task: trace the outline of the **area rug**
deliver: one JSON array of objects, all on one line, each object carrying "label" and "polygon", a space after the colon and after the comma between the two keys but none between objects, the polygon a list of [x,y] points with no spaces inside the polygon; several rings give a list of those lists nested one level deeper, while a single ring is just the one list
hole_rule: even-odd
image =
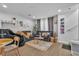
[{"label": "area rug", "polygon": [[53,45],[51,44],[53,43],[40,40],[32,40],[28,42],[26,42],[26,45],[28,45],[34,48],[38,49],[42,51],[46,51]]}]

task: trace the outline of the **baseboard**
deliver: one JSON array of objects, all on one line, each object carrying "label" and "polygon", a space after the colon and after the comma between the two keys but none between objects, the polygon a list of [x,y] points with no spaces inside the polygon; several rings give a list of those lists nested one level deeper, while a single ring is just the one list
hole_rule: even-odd
[{"label": "baseboard", "polygon": [[56,42],[63,44],[69,45],[69,42],[59,40]]}]

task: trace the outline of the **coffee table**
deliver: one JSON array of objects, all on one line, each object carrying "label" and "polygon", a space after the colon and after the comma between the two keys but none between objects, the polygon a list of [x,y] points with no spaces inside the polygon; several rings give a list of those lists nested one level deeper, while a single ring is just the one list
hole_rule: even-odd
[{"label": "coffee table", "polygon": [[28,42],[26,42],[26,45],[28,45],[39,50],[43,51],[47,51],[52,45],[52,43],[50,42],[48,42],[40,40],[32,40]]},{"label": "coffee table", "polygon": [[41,37],[34,37],[34,39],[39,40],[43,40],[45,38]]}]

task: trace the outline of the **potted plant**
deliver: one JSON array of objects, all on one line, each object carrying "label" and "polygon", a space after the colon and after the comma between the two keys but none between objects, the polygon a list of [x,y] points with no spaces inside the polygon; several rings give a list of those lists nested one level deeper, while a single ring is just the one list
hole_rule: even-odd
[{"label": "potted plant", "polygon": [[37,31],[37,25],[36,23],[33,27],[32,33],[34,34],[32,35],[36,35]]}]

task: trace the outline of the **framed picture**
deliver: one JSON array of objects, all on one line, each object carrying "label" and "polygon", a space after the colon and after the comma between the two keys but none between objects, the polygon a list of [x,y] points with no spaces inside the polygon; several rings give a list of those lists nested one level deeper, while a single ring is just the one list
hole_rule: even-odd
[{"label": "framed picture", "polygon": [[61,18],[60,21],[60,33],[63,34],[64,34],[64,18]]}]

